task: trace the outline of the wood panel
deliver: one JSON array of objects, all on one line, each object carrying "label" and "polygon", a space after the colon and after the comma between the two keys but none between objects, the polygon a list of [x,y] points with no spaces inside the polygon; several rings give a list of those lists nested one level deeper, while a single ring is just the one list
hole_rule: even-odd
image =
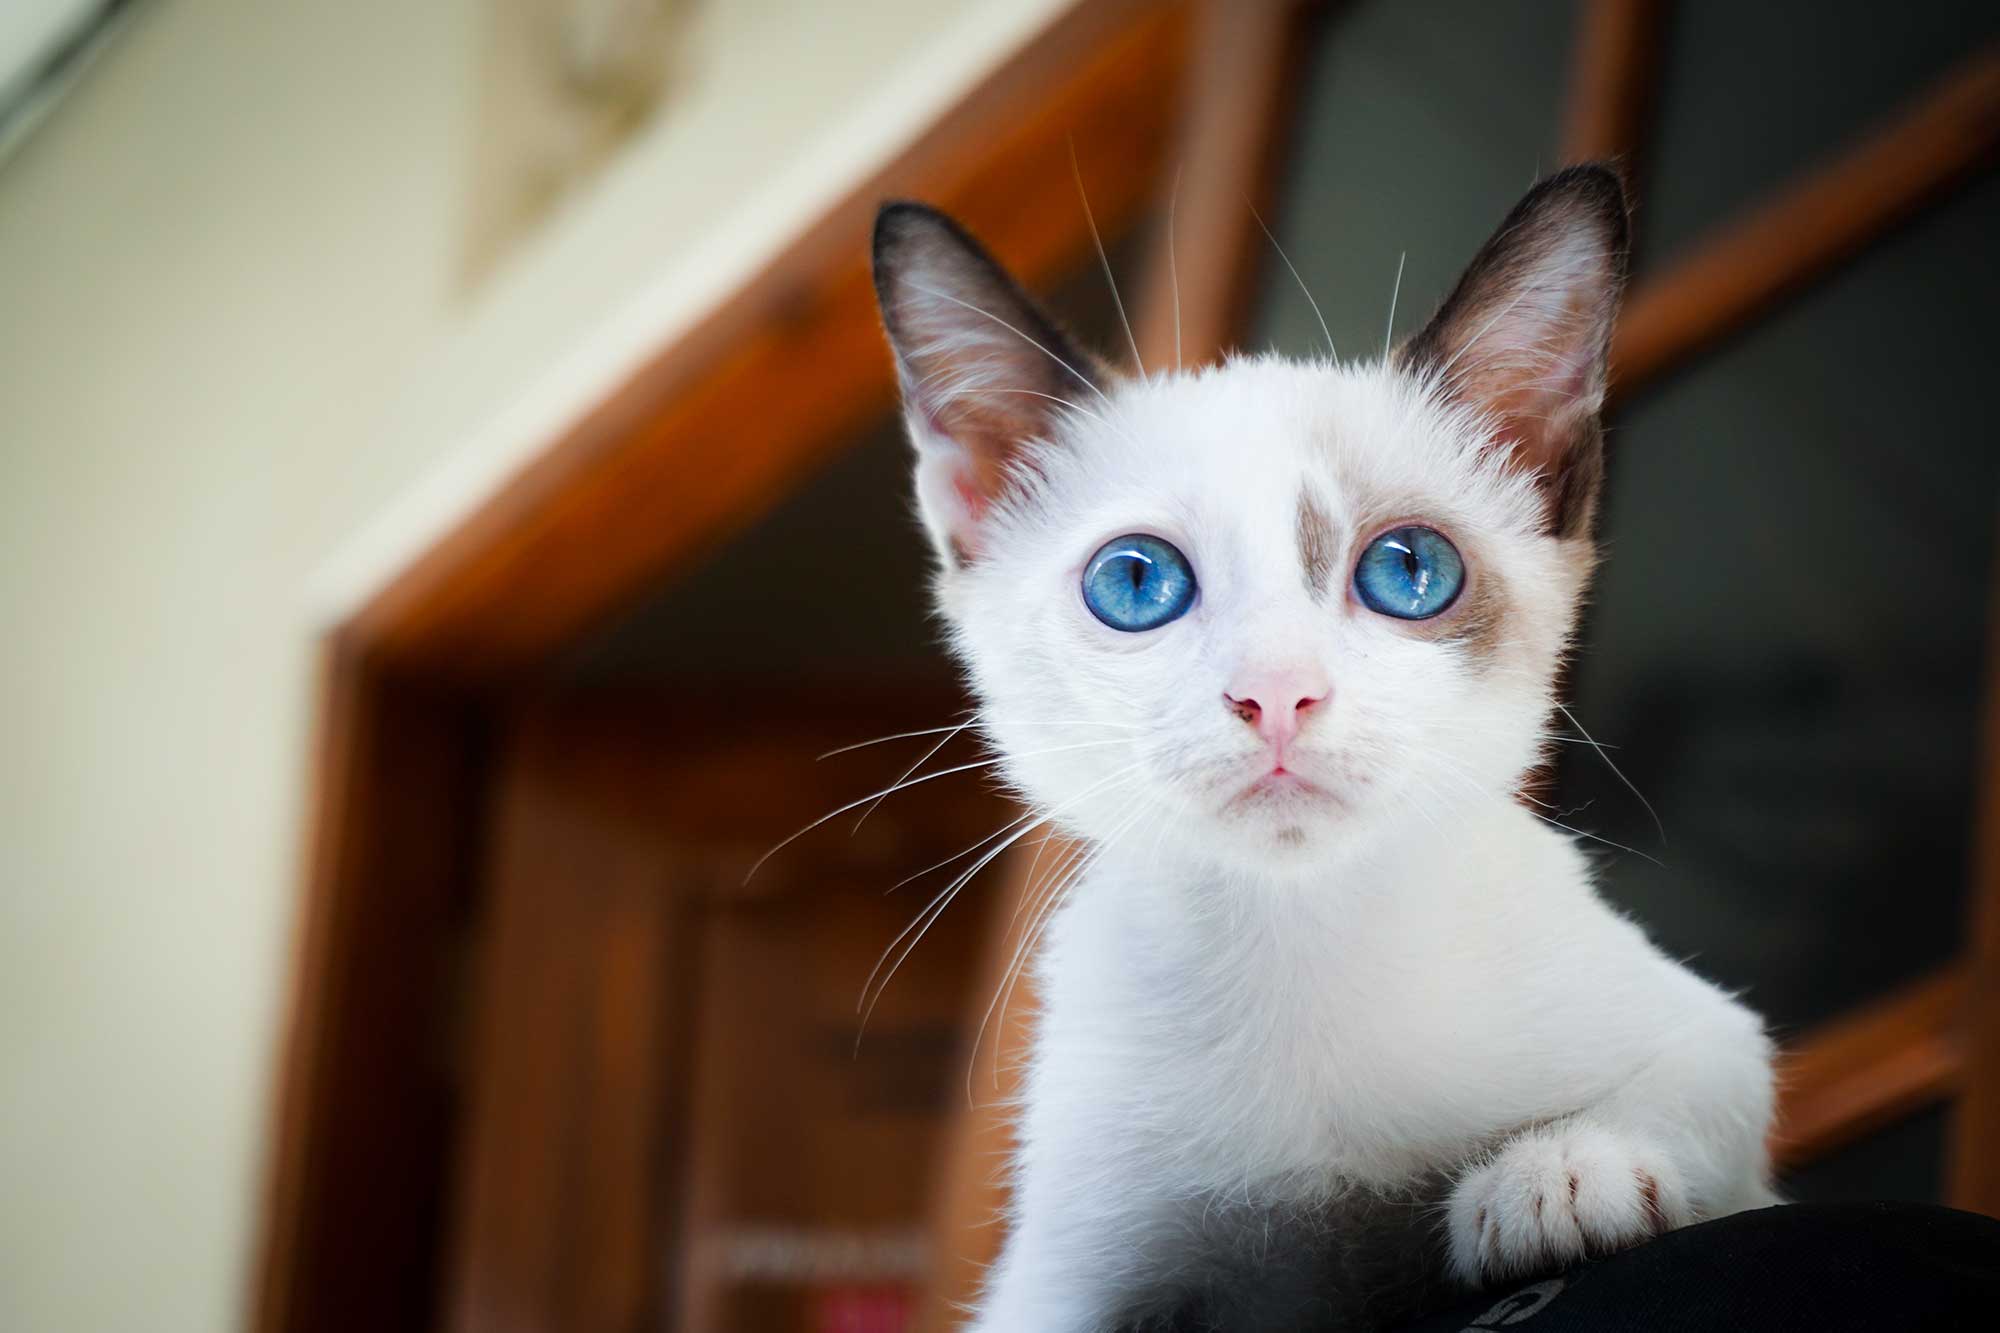
[{"label": "wood panel", "polygon": [[[910,871],[915,855],[948,844],[955,850],[991,829],[1012,810],[982,770],[970,769],[908,787],[859,820],[860,806],[773,851],[774,844],[826,814],[895,781],[939,736],[916,736],[829,754],[879,737],[955,724],[967,716],[968,699],[949,679],[927,678],[801,681],[730,685],[559,690],[516,700],[509,707],[537,737],[537,768],[562,789],[621,820],[643,825],[671,843],[688,879],[703,896],[735,900],[811,891],[830,863],[852,874],[892,882]],[[929,771],[976,762],[980,752],[972,738],[960,737],[939,751]]]},{"label": "wood panel", "polygon": [[660,1253],[673,1239],[672,1220],[662,1210],[661,1180],[674,1151],[678,1118],[668,1079],[685,1071],[685,968],[692,912],[677,888],[670,845],[645,824],[613,817],[546,769],[539,736],[517,736],[504,757],[485,925],[481,931],[467,1122],[459,1168],[446,1323],[453,1329],[626,1333],[658,1324]]},{"label": "wood panel", "polygon": [[1890,122],[1829,165],[1803,176],[1637,287],[1617,330],[1612,381],[1615,396],[1629,396],[1708,346],[1745,325],[1993,162],[2000,145],[2000,45],[1975,53]]},{"label": "wood panel", "polygon": [[1949,1095],[1958,1086],[1964,1067],[1963,1018],[1968,989],[1966,970],[1955,966],[1868,1004],[1806,1035],[1783,1053],[1779,1062],[1780,1108],[1771,1146],[1775,1163],[1781,1170],[1798,1167],[1826,1155]]},{"label": "wood panel", "polygon": [[456,695],[368,667],[343,644],[328,652],[314,779],[318,803],[294,958],[264,1206],[266,1223],[252,1304],[256,1326],[290,1331],[429,1328],[447,1149],[454,1114],[448,1005],[456,930],[470,896],[471,840],[478,825],[484,736],[482,711]]},{"label": "wood panel", "polygon": [[1070,269],[1089,252],[1089,234],[1073,194],[1072,151],[1102,225],[1113,232],[1157,197],[1161,162],[1173,125],[1187,38],[1185,5],[1082,4],[886,170],[861,184],[741,293],[654,360],[457,532],[418,562],[358,618],[360,631],[390,654],[462,680],[501,677],[530,667],[632,597],[739,530],[890,405],[893,383],[877,324],[867,265],[867,236],[875,206],[887,195],[917,194],[963,217],[1031,283]]},{"label": "wood panel", "polygon": [[677,1185],[688,1240],[678,1253],[681,1294],[676,1327],[692,1330],[900,1327],[928,1261],[925,1227],[934,1161],[962,1082],[964,1035],[959,1022],[979,945],[981,883],[937,917],[864,1015],[856,1008],[870,965],[932,896],[914,885],[894,895],[882,892],[894,879],[855,875],[824,857],[818,883],[808,892],[719,899],[705,915],[698,993],[697,1062],[691,1071],[693,1152]]},{"label": "wood panel", "polygon": [[1961,1098],[1954,1115],[1946,1199],[1955,1206],[2000,1217],[2000,576],[1998,572],[1990,596],[1993,610],[1990,623],[1982,759],[1975,830],[1968,945],[1970,969],[1963,1011],[1966,1067]]},{"label": "wood panel", "polygon": [[1670,7],[1667,0],[1587,0],[1579,16],[1561,138],[1561,158],[1566,163],[1618,159],[1630,184],[1637,185],[1658,78],[1666,18]]},{"label": "wood panel", "polygon": [[[956,691],[879,683],[873,687],[766,691],[752,717],[728,706],[741,696],[625,690],[517,702],[494,825],[493,898],[483,932],[477,1028],[456,1208],[449,1304],[452,1327],[482,1330],[817,1327],[849,1310],[906,1310],[922,1264],[932,1167],[964,1069],[962,1019],[990,888],[978,882],[935,921],[886,989],[859,1043],[856,1004],[871,961],[928,900],[943,876],[883,893],[910,871],[945,860],[1013,817],[976,770],[917,785],[886,802],[854,837],[851,819],[837,820],[745,880],[761,852],[806,822],[879,788],[931,745],[925,736],[814,761],[824,750],[963,714]],[[970,743],[940,752],[938,769],[969,761]]]},{"label": "wood panel", "polygon": [[1292,128],[1301,61],[1310,47],[1311,26],[1325,19],[1323,8],[1291,0],[1249,0],[1245,3],[1207,3],[1200,8],[1186,105],[1181,114],[1168,195],[1170,229],[1159,237],[1134,313],[1139,352],[1149,367],[1203,363],[1230,349],[1246,331],[1262,273],[1274,258],[1273,245],[1257,219],[1273,217],[1277,181]]}]

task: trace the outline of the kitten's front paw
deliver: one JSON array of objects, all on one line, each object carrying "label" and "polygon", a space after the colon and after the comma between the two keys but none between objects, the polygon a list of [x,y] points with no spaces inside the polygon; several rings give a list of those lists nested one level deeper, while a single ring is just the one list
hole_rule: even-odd
[{"label": "kitten's front paw", "polygon": [[1449,1207],[1450,1255],[1454,1274],[1469,1282],[1523,1275],[1561,1266],[1587,1255],[1618,1250],[1693,1220],[1678,1171],[1650,1146],[1598,1127],[1570,1124],[1531,1130],[1508,1142],[1492,1160],[1465,1173],[1454,1190]]}]

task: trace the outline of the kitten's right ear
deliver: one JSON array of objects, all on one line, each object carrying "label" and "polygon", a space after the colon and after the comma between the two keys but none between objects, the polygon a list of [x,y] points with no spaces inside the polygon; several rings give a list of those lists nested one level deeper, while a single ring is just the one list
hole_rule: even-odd
[{"label": "kitten's right ear", "polygon": [[873,237],[874,276],[881,313],[895,357],[908,426],[917,455],[916,489],[922,516],[943,560],[957,566],[977,556],[983,519],[1014,479],[1027,447],[1048,439],[1067,404],[1096,396],[1109,377],[1099,362],[1079,351],[984,249],[948,217],[923,205],[897,201],[880,209]]},{"label": "kitten's right ear", "polygon": [[1628,210],[1619,176],[1602,164],[1568,167],[1534,186],[1485,245],[1431,323],[1398,352],[1399,364],[1433,382],[1439,391],[1483,413],[1496,429],[1495,443],[1506,449],[1517,466],[1537,476],[1547,498],[1551,531],[1566,538],[1589,531],[1602,469],[1602,441],[1597,417],[1605,397],[1610,342],[1628,267]]}]

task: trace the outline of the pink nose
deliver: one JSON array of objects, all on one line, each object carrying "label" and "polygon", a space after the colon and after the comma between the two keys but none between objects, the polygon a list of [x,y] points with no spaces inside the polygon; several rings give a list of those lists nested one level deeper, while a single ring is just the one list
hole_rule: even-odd
[{"label": "pink nose", "polygon": [[1260,736],[1280,750],[1298,735],[1308,711],[1323,703],[1330,690],[1324,674],[1316,669],[1292,668],[1241,673],[1224,694],[1225,705],[1238,717],[1253,726]]}]

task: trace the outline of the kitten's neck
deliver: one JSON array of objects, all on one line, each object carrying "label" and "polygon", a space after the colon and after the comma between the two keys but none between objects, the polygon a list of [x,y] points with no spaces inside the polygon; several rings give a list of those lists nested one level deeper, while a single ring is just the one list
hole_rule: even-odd
[{"label": "kitten's neck", "polygon": [[1163,929],[1216,946],[1230,933],[1262,938],[1272,931],[1305,933],[1324,941],[1328,935],[1352,936],[1364,925],[1390,915],[1400,920],[1427,912],[1449,911],[1469,897],[1488,898],[1517,852],[1545,840],[1547,833],[1512,796],[1468,797],[1448,808],[1383,820],[1315,856],[1285,854],[1266,867],[1222,862],[1194,847],[1109,846],[1099,849],[1085,888],[1101,885],[1106,893],[1134,900],[1123,905],[1137,922],[1152,920]]},{"label": "kitten's neck", "polygon": [[1300,1048],[1319,1051],[1329,1068],[1342,1062],[1328,1053],[1388,1009],[1433,1002],[1437,970],[1445,961],[1490,954],[1516,923],[1535,919],[1542,896],[1574,891],[1572,855],[1523,808],[1500,798],[1454,811],[1450,837],[1424,826],[1424,835],[1387,839],[1316,877],[1287,873],[1258,876],[1136,849],[1108,849],[1064,904],[1041,962],[1047,1002],[1127,1033],[1129,1023],[1154,1033],[1180,1033],[1164,1049],[1189,1041],[1219,1050],[1254,1040],[1272,1061],[1295,1061]]}]

